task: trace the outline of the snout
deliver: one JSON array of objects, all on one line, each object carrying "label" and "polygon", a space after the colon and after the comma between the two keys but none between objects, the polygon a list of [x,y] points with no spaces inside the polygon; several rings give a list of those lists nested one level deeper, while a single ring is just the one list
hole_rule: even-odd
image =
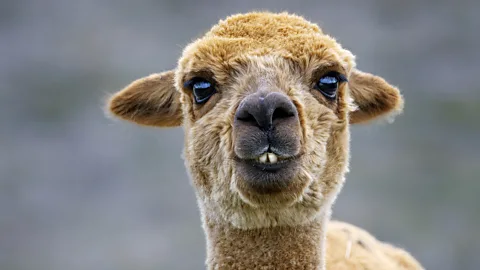
[{"label": "snout", "polygon": [[280,191],[288,186],[289,182],[295,176],[297,165],[297,160],[301,147],[301,134],[299,117],[297,108],[288,96],[282,93],[276,92],[267,93],[257,92],[246,97],[241,102],[235,114],[234,127],[234,149],[238,172],[251,188],[260,193]]}]

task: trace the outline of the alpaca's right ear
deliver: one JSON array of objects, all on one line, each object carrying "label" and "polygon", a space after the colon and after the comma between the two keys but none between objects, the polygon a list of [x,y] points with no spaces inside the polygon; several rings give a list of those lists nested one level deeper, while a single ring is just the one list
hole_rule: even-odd
[{"label": "alpaca's right ear", "polygon": [[114,115],[122,119],[134,122],[138,124],[144,125],[164,127],[172,127],[181,125],[183,116],[180,100],[180,93],[175,89],[174,82],[174,70],[161,73],[155,74],[136,80],[119,92],[113,95],[108,101],[107,106],[110,112]]}]

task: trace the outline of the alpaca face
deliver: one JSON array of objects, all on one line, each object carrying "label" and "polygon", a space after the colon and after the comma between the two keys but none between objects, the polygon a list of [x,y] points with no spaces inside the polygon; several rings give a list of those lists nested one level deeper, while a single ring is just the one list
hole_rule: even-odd
[{"label": "alpaca face", "polygon": [[[239,32],[235,26],[239,18],[222,23],[209,34],[188,47],[185,51],[177,71],[178,84],[181,88],[187,128],[185,152],[187,164],[192,174],[200,198],[206,208],[213,208],[209,213],[219,213],[222,218],[240,227],[259,227],[283,224],[298,224],[312,219],[330,203],[341,185],[348,158],[348,126],[347,113],[349,103],[344,82],[353,65],[353,56],[317,29],[305,27],[301,35],[284,37],[276,35],[266,38],[273,31],[279,31],[293,22],[301,24],[295,16],[284,22],[282,16],[269,18],[253,17]],[[276,21],[272,27],[253,29],[265,23],[265,19]]]},{"label": "alpaca face", "polygon": [[349,123],[365,121],[400,108],[401,98],[397,90],[378,77],[355,70],[354,56],[342,47],[332,38],[322,33],[318,27],[299,17],[286,14],[252,13],[231,17],[215,26],[202,38],[187,46],[175,71],[158,74],[138,80],[113,97],[110,102],[110,110],[120,117],[142,124],[161,126],[173,126],[183,124],[185,131],[185,160],[193,181],[203,216],[209,221],[228,223],[240,228],[255,228],[279,225],[295,225],[305,223],[328,211],[343,183],[348,164]]}]

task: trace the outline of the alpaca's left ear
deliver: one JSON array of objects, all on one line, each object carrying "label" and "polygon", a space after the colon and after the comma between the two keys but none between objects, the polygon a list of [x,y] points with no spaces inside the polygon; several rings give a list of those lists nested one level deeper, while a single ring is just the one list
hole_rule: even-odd
[{"label": "alpaca's left ear", "polygon": [[174,82],[174,70],[161,73],[155,74],[136,80],[122,90],[112,96],[107,103],[108,110],[114,115],[122,119],[137,123],[137,124],[162,127],[173,127],[181,125],[183,116],[180,99],[180,93],[175,89]]},{"label": "alpaca's left ear", "polygon": [[358,123],[365,122],[383,116],[394,115],[400,113],[403,108],[403,99],[398,89],[390,84],[380,77],[354,69],[351,73],[348,79],[348,83],[351,99],[352,97],[357,109],[351,112],[350,113],[350,123]]}]

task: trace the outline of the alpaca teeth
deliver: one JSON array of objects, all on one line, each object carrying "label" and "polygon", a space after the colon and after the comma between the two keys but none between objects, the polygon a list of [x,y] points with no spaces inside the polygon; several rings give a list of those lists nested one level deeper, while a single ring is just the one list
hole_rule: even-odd
[{"label": "alpaca teeth", "polygon": [[277,163],[278,159],[278,156],[276,154],[268,152],[266,152],[257,158],[257,161],[261,163],[271,163],[269,164]]},{"label": "alpaca teeth", "polygon": [[262,154],[259,158],[259,162],[262,163],[266,163],[267,161],[267,153]]},{"label": "alpaca teeth", "polygon": [[278,156],[273,153],[268,153],[267,156],[268,154],[268,159],[270,163],[276,163],[278,159],[277,157]]}]

